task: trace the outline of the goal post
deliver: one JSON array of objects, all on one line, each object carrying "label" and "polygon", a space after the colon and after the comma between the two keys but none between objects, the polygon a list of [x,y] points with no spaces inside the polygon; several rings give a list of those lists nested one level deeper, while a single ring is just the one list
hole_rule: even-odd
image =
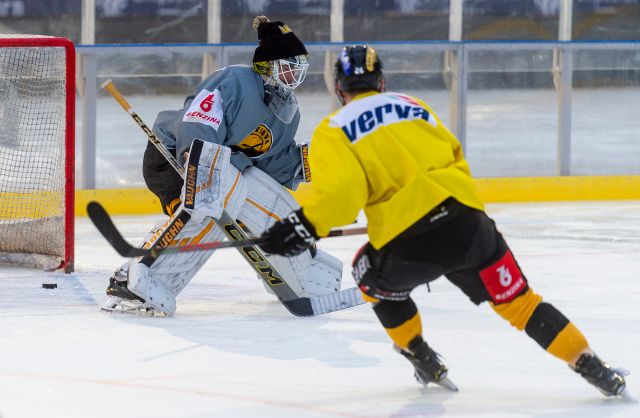
[{"label": "goal post", "polygon": [[24,265],[46,269],[62,269],[69,274],[73,270],[74,254],[75,80],[75,49],[72,42],[64,38],[33,35],[0,35],[0,263]]}]

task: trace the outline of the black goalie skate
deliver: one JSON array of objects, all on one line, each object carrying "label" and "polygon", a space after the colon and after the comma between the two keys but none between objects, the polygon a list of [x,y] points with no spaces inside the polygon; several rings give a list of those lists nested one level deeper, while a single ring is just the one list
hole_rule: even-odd
[{"label": "black goalie skate", "polygon": [[458,391],[457,387],[451,380],[447,378],[448,370],[441,360],[438,354],[429,347],[422,337],[418,336],[409,343],[408,351],[394,345],[394,349],[400,353],[412,363],[415,369],[414,375],[418,382],[426,386],[429,383],[433,383],[452,391]]},{"label": "black goalie skate", "polygon": [[127,271],[122,268],[115,272],[110,278],[109,284],[106,290],[108,298],[101,307],[101,311],[110,312],[123,313],[147,316],[154,316],[163,315],[162,313],[155,310],[147,304],[145,300],[129,290],[127,286],[128,282],[126,278]]},{"label": "black goalie skate", "polygon": [[578,373],[590,383],[607,396],[621,396],[626,386],[623,372],[612,368],[596,356],[584,353],[581,356],[576,363],[574,371]]},{"label": "black goalie skate", "polygon": [[115,275],[110,278],[109,284],[106,290],[106,295],[116,297],[123,299],[132,300],[136,300],[143,303],[146,301],[132,292],[127,288],[127,280],[118,280]]}]

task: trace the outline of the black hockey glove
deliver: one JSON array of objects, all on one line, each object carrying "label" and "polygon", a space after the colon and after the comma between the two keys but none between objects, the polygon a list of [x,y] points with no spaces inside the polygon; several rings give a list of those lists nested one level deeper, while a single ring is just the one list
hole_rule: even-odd
[{"label": "black hockey glove", "polygon": [[312,224],[307,219],[304,215],[301,208],[299,210],[292,212],[285,218],[277,222],[270,228],[261,235],[259,245],[261,249],[270,254],[276,254],[288,257],[297,255],[312,247],[315,241],[319,239]]}]

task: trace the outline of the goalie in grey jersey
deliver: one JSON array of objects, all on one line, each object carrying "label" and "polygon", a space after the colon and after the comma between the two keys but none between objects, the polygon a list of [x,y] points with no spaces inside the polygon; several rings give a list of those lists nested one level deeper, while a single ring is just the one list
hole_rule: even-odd
[{"label": "goalie in grey jersey", "polygon": [[[287,25],[281,22],[270,22],[265,16],[258,16],[252,26],[258,31],[259,45],[255,50],[252,66],[234,65],[218,70],[202,81],[186,99],[181,110],[159,112],[152,131],[181,165],[187,164],[185,179],[178,175],[158,150],[150,142],[144,154],[143,171],[146,184],[159,199],[169,219],[146,241],[145,247],[194,244],[222,240],[225,235],[215,222],[224,212],[241,223],[252,235],[258,236],[278,220],[299,206],[285,187],[294,190],[300,182],[310,181],[305,146],[296,144],[294,138],[301,116],[293,90],[303,81],[308,67],[306,48]],[[214,252],[204,251],[135,259],[116,270],[106,291],[108,298],[102,309],[161,312],[172,317],[176,308],[175,298]],[[267,256],[267,260],[299,297],[320,296],[340,291],[343,264],[334,257],[317,249],[313,249],[295,257]]]}]

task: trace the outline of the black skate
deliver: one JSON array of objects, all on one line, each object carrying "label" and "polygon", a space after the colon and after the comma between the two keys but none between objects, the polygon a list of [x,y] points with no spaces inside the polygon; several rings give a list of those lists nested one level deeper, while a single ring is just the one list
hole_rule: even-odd
[{"label": "black skate", "polygon": [[130,300],[136,300],[143,303],[146,301],[129,290],[127,286],[127,280],[118,280],[115,275],[110,278],[110,281],[106,291],[107,296],[111,296],[116,297],[123,299]]},{"label": "black skate", "polygon": [[426,386],[429,383],[434,383],[452,391],[458,391],[457,387],[451,380],[447,378],[448,370],[441,360],[438,354],[429,347],[422,337],[418,336],[409,343],[408,351],[394,345],[394,349],[400,353],[412,363],[415,369],[414,375],[418,382]]},{"label": "black skate", "polygon": [[590,383],[607,396],[621,396],[626,386],[626,383],[622,372],[611,367],[596,356],[584,353],[581,356],[576,363],[574,371],[578,373]]},{"label": "black skate", "polygon": [[127,286],[126,274],[126,270],[119,269],[110,279],[106,292],[108,298],[101,307],[101,310],[110,313],[122,313],[147,316],[165,316],[161,312],[157,311],[147,304],[145,300],[129,290]]}]

